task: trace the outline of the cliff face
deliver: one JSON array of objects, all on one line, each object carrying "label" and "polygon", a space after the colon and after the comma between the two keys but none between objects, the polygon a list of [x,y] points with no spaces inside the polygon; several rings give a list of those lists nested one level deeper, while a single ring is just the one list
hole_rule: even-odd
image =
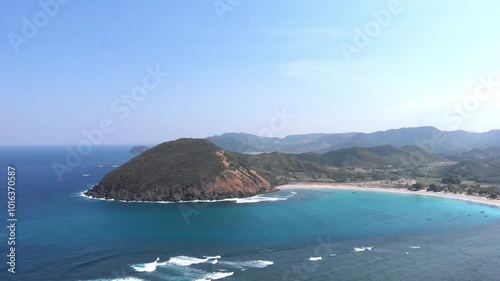
[{"label": "cliff face", "polygon": [[195,139],[181,139],[176,141],[164,143],[150,149],[116,169],[107,175],[94,187],[84,194],[96,198],[112,199],[130,201],[166,201],[209,200],[245,197],[267,192],[274,189],[269,182],[254,171],[249,169],[242,163],[230,156],[221,149],[207,140]]}]

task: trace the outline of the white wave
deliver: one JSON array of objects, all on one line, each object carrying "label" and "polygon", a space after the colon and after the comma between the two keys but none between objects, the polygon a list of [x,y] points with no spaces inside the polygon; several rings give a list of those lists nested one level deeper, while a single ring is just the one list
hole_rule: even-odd
[{"label": "white wave", "polygon": [[296,195],[298,193],[294,191],[291,192],[292,195]]},{"label": "white wave", "polygon": [[252,203],[266,202],[277,201],[282,201],[287,200],[287,198],[279,197],[267,197],[259,195],[255,196],[246,198],[242,198],[236,199],[235,203],[239,204]]},{"label": "white wave", "polygon": [[374,247],[372,246],[370,247],[358,247],[360,248],[356,247],[354,248],[354,252],[360,252],[368,250],[371,251]]},{"label": "white wave", "polygon": [[81,176],[85,177],[88,177],[92,175],[90,174],[86,173],[88,174],[84,174]]},{"label": "white wave", "polygon": [[322,257],[311,257],[310,256],[309,261],[315,261],[322,260]]},{"label": "white wave", "polygon": [[233,272],[212,272],[214,273],[210,273],[203,277],[203,279],[196,279],[196,281],[208,281],[221,279],[226,277],[231,276],[235,273]]},{"label": "white wave", "polygon": [[169,259],[168,263],[174,264],[176,265],[185,267],[186,266],[191,266],[189,265],[204,263],[215,259],[215,260],[221,256],[210,257],[206,257],[203,259],[193,257],[185,256],[176,256],[178,257],[173,257]]},{"label": "white wave", "polygon": [[221,259],[221,256],[219,255],[215,256],[204,256],[204,258],[211,259]]},{"label": "white wave", "polygon": [[260,250],[259,253],[263,253],[276,251],[278,249],[274,249],[272,248],[270,249]]},{"label": "white wave", "polygon": [[204,200],[172,201],[154,201],[132,200],[120,200],[105,198],[95,198],[91,196],[88,196],[83,193],[89,190],[84,190],[80,195],[89,199],[99,200],[106,201],[111,201],[127,203],[145,203],[164,204],[187,203],[206,203],[229,202],[234,202],[240,204],[248,203],[252,203],[276,201],[283,201],[289,199],[286,197],[266,197],[259,195],[253,197],[241,198],[229,198],[217,200]]},{"label": "white wave", "polygon": [[97,279],[87,280],[90,281],[144,281],[144,279],[140,279],[135,277],[126,277],[124,278],[107,279]]},{"label": "white wave", "polygon": [[167,262],[158,263],[158,262],[160,258],[157,258],[154,262],[141,264],[132,265],[131,267],[136,271],[139,272],[154,272],[156,269],[158,265],[165,265],[166,263]]},{"label": "white wave", "polygon": [[109,168],[113,167],[115,168],[121,166],[119,165],[114,165],[107,164],[103,165],[100,165],[97,167],[102,168]]},{"label": "white wave", "polygon": [[416,249],[420,249],[420,246],[409,246],[409,248]]},{"label": "white wave", "polygon": [[220,264],[230,265],[229,266],[240,269],[245,267],[250,268],[265,268],[269,266],[274,264],[274,262],[270,261],[260,260],[257,260],[253,261],[243,261],[239,262],[221,261]]}]

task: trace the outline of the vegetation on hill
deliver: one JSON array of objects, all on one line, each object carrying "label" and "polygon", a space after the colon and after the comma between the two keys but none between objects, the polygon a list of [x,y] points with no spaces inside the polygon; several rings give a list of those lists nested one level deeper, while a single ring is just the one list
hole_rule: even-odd
[{"label": "vegetation on hill", "polygon": [[302,180],[310,180],[317,176],[322,176],[331,175],[332,173],[327,167],[318,163],[312,163],[298,159],[297,155],[273,152],[275,153],[268,153],[253,155],[234,153],[230,153],[231,156],[248,167],[254,170],[268,180],[273,185],[285,184],[291,181]]},{"label": "vegetation on hill", "polygon": [[400,178],[412,176],[415,170],[432,162],[443,160],[440,156],[430,154],[417,147],[408,147],[399,148],[391,146],[379,146],[381,147],[344,149],[321,154],[314,153],[294,154],[280,153],[276,152],[251,155],[235,153],[230,153],[231,156],[237,158],[239,162],[243,163],[260,174],[273,184],[281,184],[300,181],[335,182],[354,182],[376,180],[398,181]]},{"label": "vegetation on hill", "polygon": [[500,147],[489,147],[491,148],[483,149],[474,149],[470,151],[463,152],[451,154],[452,155],[448,155],[445,157],[453,161],[475,160],[486,160],[496,158],[500,158]]},{"label": "vegetation on hill", "polygon": [[170,201],[206,199],[218,199],[250,196],[270,191],[276,186],[292,182],[348,182],[381,181],[402,186],[406,179],[417,180],[415,184],[405,186],[411,190],[419,190],[427,187],[429,191],[465,192],[497,196],[495,189],[486,191],[485,186],[477,185],[483,183],[500,183],[500,158],[494,156],[497,150],[473,151],[461,154],[461,157],[469,156],[475,159],[451,162],[436,154],[431,154],[416,146],[408,146],[398,147],[387,145],[366,148],[360,147],[348,148],[322,153],[304,153],[300,154],[280,153],[244,154],[224,151],[214,144],[206,140],[196,139],[181,139],[176,141],[164,143],[148,150],[105,176],[100,183],[85,194],[93,197],[125,200]]},{"label": "vegetation on hill", "polygon": [[166,142],[148,150],[106,175],[98,185],[87,191],[86,195],[98,198],[116,199],[129,201],[133,200],[156,201],[173,201],[203,199],[219,199],[249,196],[273,190],[271,184],[255,172],[246,168],[215,145],[208,141],[199,139],[181,139],[176,141]]},{"label": "vegetation on hill", "polygon": [[395,168],[400,168],[411,165],[418,166],[437,161],[443,161],[441,157],[427,153],[421,148],[414,146],[397,147],[386,145],[367,148],[358,147],[333,151],[322,154],[307,153],[298,155],[299,159],[311,162],[319,163],[331,166],[345,168],[349,167],[370,168],[382,169]]},{"label": "vegetation on hill", "polygon": [[444,172],[446,175],[464,179],[481,183],[500,183],[500,157],[498,158],[491,158],[484,160],[465,160],[458,163],[452,166],[447,167]]}]

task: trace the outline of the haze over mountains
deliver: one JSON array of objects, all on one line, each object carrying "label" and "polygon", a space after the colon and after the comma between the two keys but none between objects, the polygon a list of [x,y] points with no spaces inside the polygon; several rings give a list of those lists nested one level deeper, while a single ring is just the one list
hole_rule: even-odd
[{"label": "haze over mountains", "polygon": [[491,147],[500,146],[500,130],[493,130],[483,133],[478,133],[462,131],[442,131],[433,127],[417,127],[413,128],[405,128],[374,132],[375,133],[361,133],[357,132],[349,133],[334,133],[330,134],[324,133],[293,135],[282,138],[272,137],[264,137],[243,133],[227,133],[217,136],[208,137],[207,139],[224,149],[230,151],[247,153],[256,152],[284,152],[293,153],[316,152],[322,153],[345,148],[360,147],[371,147],[385,145],[390,145],[398,147],[409,146],[418,146],[430,152],[437,153],[450,154],[464,152],[474,149],[485,149]]}]

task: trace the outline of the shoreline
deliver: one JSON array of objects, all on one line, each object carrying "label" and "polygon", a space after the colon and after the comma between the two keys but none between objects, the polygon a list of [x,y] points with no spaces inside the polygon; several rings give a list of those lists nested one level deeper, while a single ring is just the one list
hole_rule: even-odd
[{"label": "shoreline", "polygon": [[110,202],[133,203],[147,203],[164,204],[187,203],[211,203],[230,202],[234,202],[238,204],[242,203],[242,201],[253,198],[280,191],[277,187],[276,189],[261,193],[251,196],[245,197],[239,197],[219,199],[210,200],[208,199],[202,199],[190,200],[182,201],[184,200],[176,201],[151,201],[129,200],[125,200],[105,198],[97,198],[84,194],[88,191],[92,189],[91,187],[90,189],[82,191],[78,193],[79,197],[82,197],[86,199],[104,201]]},{"label": "shoreline", "polygon": [[412,191],[402,188],[390,187],[386,187],[372,183],[362,183],[364,184],[356,183],[324,183],[302,182],[278,186],[276,188],[280,190],[303,189],[321,189],[344,190],[382,192],[428,196],[439,197],[451,199],[454,199],[471,202],[485,204],[496,207],[500,207],[500,200],[495,200],[482,197],[471,196],[464,194],[458,194],[438,192],[427,192],[426,190]]},{"label": "shoreline", "polygon": [[112,202],[133,203],[154,203],[161,204],[184,203],[201,203],[236,202],[238,201],[265,195],[271,193],[277,192],[281,190],[308,189],[339,190],[354,191],[383,192],[414,195],[429,196],[453,199],[477,203],[484,204],[495,207],[500,208],[500,199],[494,200],[483,197],[470,196],[465,194],[458,194],[438,192],[428,192],[425,190],[415,191],[411,191],[404,188],[386,187],[376,183],[365,183],[362,185],[358,183],[332,183],[310,182],[299,182],[299,183],[277,186],[274,190],[248,197],[236,198],[229,198],[214,200],[203,200],[203,199],[184,201],[130,201],[102,198],[95,198],[84,193],[89,190],[79,192],[79,196],[88,199]]}]

